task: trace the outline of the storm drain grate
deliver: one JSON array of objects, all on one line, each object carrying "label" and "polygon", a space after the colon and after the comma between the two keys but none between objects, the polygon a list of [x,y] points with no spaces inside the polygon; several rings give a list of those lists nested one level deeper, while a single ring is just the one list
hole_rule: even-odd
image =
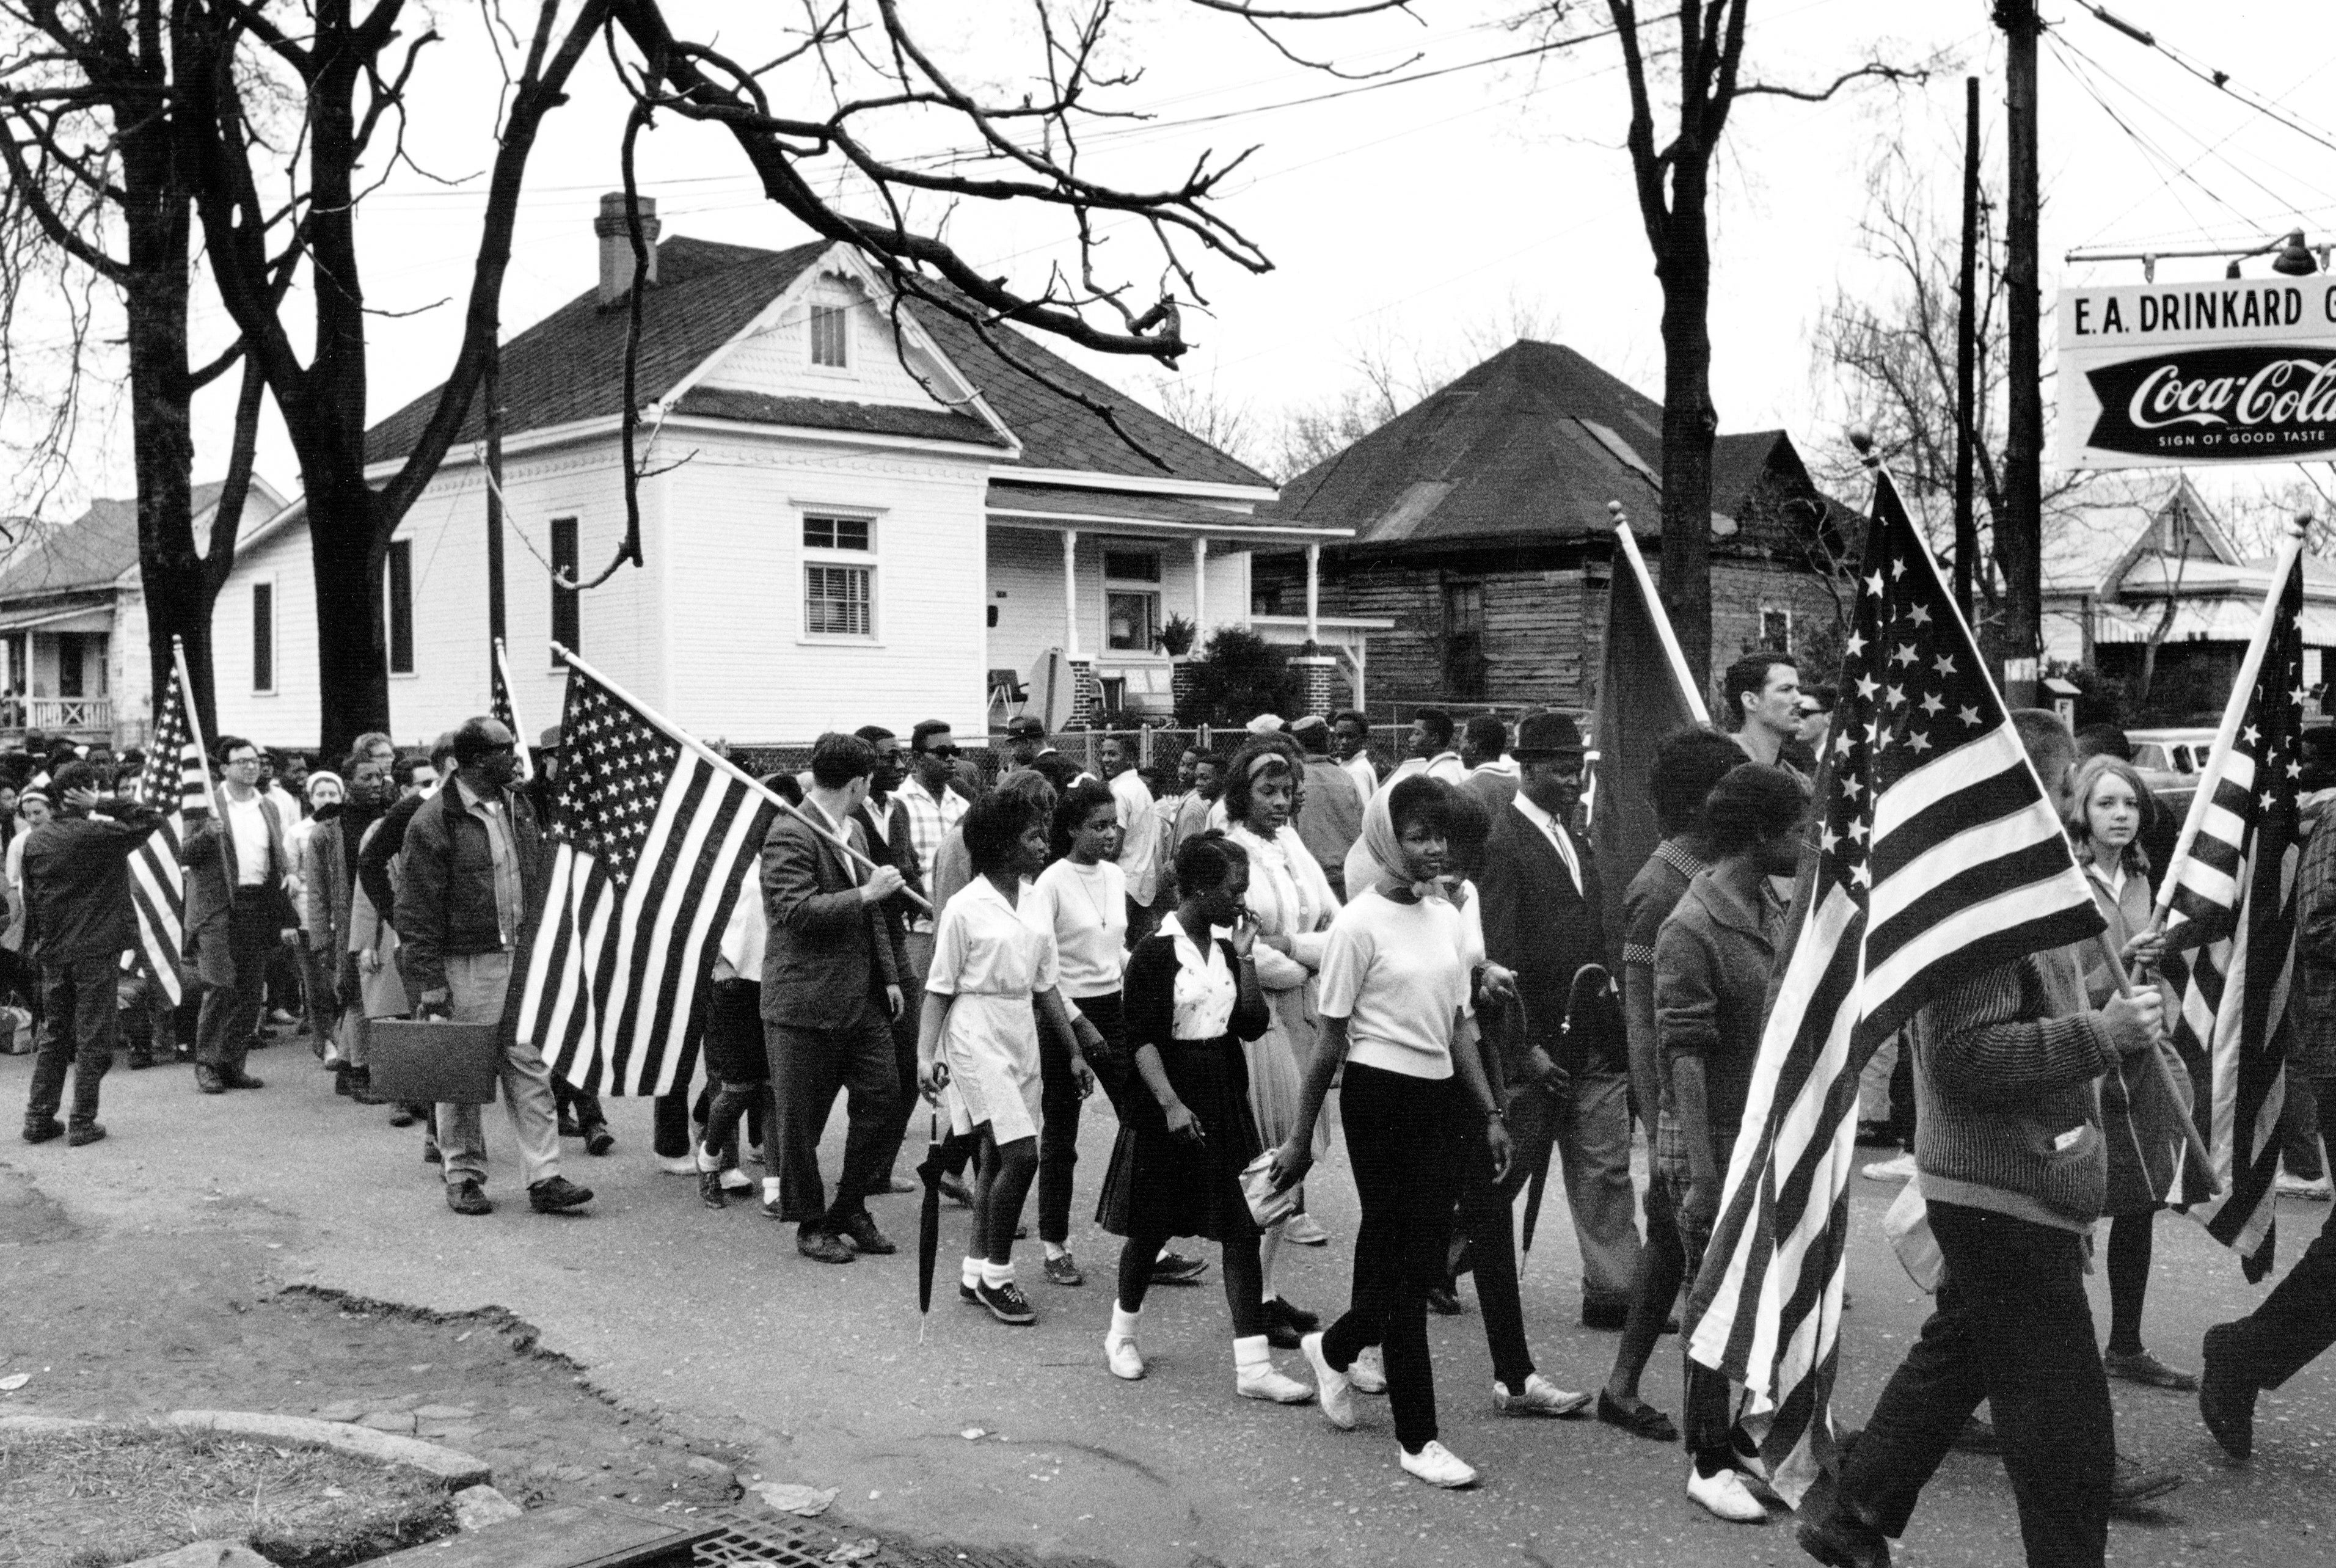
[{"label": "storm drain grate", "polygon": [[745,1568],[751,1564],[774,1568],[812,1568],[823,1564],[833,1541],[799,1531],[777,1518],[725,1511],[705,1516],[706,1523],[720,1524],[720,1533],[696,1544],[693,1554],[696,1568]]}]

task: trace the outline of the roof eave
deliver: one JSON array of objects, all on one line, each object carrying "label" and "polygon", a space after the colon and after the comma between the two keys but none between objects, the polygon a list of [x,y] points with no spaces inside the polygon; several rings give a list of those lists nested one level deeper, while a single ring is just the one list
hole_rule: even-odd
[{"label": "roof eave", "polygon": [[992,480],[1093,489],[1270,503],[1279,496],[1279,488],[1180,478],[1118,474],[1092,471],[994,465],[989,475]]}]

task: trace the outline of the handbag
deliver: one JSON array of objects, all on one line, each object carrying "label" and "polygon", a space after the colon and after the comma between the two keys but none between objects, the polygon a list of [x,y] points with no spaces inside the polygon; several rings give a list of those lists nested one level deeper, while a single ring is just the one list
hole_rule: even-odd
[{"label": "handbag", "polygon": [[503,1027],[498,1023],[462,1024],[445,1021],[381,1018],[369,1023],[368,1071],[372,1089],[389,1102],[403,1104],[492,1104],[497,1096]]},{"label": "handbag", "polygon": [[1299,1213],[1300,1185],[1297,1183],[1278,1191],[1273,1186],[1274,1151],[1269,1149],[1244,1166],[1239,1175],[1242,1193],[1255,1223],[1263,1231]]}]

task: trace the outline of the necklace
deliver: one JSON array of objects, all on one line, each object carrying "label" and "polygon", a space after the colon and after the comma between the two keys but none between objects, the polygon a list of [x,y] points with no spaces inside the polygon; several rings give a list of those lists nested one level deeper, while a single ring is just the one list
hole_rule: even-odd
[{"label": "necklace", "polygon": [[[1110,922],[1102,901],[1097,898],[1086,869],[1080,862],[1073,859],[1067,862],[1075,868],[1073,878],[1080,886],[1095,916],[1099,927],[1108,930]],[[1094,864],[1097,868],[1095,880],[1100,880],[1099,868],[1102,862],[1098,862]]]}]

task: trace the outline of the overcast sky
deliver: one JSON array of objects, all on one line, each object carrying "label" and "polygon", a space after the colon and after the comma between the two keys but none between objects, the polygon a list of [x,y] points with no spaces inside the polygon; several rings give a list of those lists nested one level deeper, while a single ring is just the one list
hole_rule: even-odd
[{"label": "overcast sky", "polygon": [[[1370,347],[1450,365],[1465,335],[1482,336],[1521,315],[1652,394],[1660,392],[1660,299],[1621,141],[1628,111],[1618,48],[1610,36],[1508,63],[1480,63],[1535,44],[1519,0],[1418,0],[1410,16],[1280,28],[1287,44],[1350,69],[1445,73],[1368,90],[1290,63],[1239,23],[1174,0],[1124,0],[1114,18],[1113,58],[1143,76],[1099,101],[1157,117],[1092,141],[1099,174],[1134,187],[1173,183],[1203,150],[1259,149],[1226,188],[1222,210],[1274,261],[1261,277],[1207,258],[1200,270],[1214,315],[1188,318],[1184,375],[1267,417],[1349,384],[1355,355]],[[1862,57],[1953,59],[1926,87],[1856,87],[1827,105],[1747,99],[1731,119],[1714,202],[1714,387],[1724,430],[1782,426],[1814,446],[1831,415],[1809,346],[1814,325],[1837,290],[1879,286],[1856,238],[1877,153],[1903,136],[1951,216],[1959,172],[1963,73],[1982,77],[1990,181],[2000,183],[2002,50],[1985,0],[1755,0],[1747,74],[1800,86],[1823,82]],[[2312,135],[2274,122],[2071,4],[2056,5],[2041,75],[2047,284],[2140,281],[2136,264],[2063,268],[2061,253],[2078,246],[2249,246],[2299,222],[2319,239],[2336,227],[2336,17],[2323,0],[2117,0],[2117,13],[2306,124]],[[362,215],[367,298],[386,313],[371,334],[374,417],[435,385],[450,362],[477,236],[497,77],[472,8],[447,4],[418,77],[408,151],[452,190],[399,169]],[[592,284],[596,199],[614,186],[624,102],[598,53],[535,151],[503,309],[509,334]],[[642,185],[657,197],[666,231],[776,248],[806,237],[759,192],[725,132],[670,122],[643,139]],[[912,5],[930,48],[967,82],[1022,91],[1038,60],[1019,6]],[[979,262],[1035,287],[1062,231],[1030,212],[961,206],[949,232]],[[670,0],[677,32],[702,26],[741,58],[774,44],[735,29],[767,8]],[[87,449],[80,492],[131,493],[126,416],[109,440]],[[200,405],[199,479],[223,466],[231,377]],[[1144,295],[1160,268],[1139,234],[1121,232],[1105,255]],[[966,141],[962,130],[903,124],[887,151],[921,153]],[[260,471],[288,493],[297,471],[271,417]],[[199,293],[198,346],[227,341],[225,316]],[[1087,359],[1098,373],[1140,391],[1152,365]],[[2219,261],[2161,263],[2160,278],[2220,276]],[[1564,30],[1603,31],[1605,7],[1577,4]]]}]

